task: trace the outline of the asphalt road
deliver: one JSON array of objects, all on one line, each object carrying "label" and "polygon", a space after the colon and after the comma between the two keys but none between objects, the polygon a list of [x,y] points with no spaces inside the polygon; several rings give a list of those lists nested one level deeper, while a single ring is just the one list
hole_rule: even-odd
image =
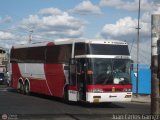
[{"label": "asphalt road", "polygon": [[140,118],[144,116],[142,115],[150,114],[150,104],[148,103],[129,102],[125,103],[111,103],[95,104],[75,103],[69,104],[65,103],[61,100],[60,99],[51,97],[34,94],[30,96],[23,95],[16,92],[12,89],[3,87],[4,88],[0,88],[0,119],[2,118],[4,119],[9,118],[7,119],[26,120],[30,119],[35,120],[86,120],[103,120],[107,119],[107,120],[111,119],[113,120],[117,118],[115,117],[118,117],[123,120],[125,118],[126,120],[131,118],[135,118],[139,119]]}]

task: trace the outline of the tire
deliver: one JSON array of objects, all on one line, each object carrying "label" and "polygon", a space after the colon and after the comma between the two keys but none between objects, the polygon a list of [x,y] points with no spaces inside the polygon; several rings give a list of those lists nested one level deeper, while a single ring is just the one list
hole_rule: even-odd
[{"label": "tire", "polygon": [[66,86],[64,90],[64,95],[63,99],[66,104],[67,102],[68,104],[69,100],[68,87],[69,86]]},{"label": "tire", "polygon": [[30,91],[29,84],[27,81],[24,86],[24,92],[26,95],[30,95]]},{"label": "tire", "polygon": [[19,93],[24,94],[24,86],[22,82],[19,82]]}]

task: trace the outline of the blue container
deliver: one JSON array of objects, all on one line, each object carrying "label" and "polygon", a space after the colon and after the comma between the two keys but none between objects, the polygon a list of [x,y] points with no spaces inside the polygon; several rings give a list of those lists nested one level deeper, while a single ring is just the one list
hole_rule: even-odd
[{"label": "blue container", "polygon": [[[138,88],[138,94],[151,94],[151,74],[150,65],[143,64],[139,64],[139,70],[138,74],[139,73]],[[132,93],[136,93],[136,86],[137,70],[137,65],[135,64],[133,64],[133,70],[131,72],[131,76],[133,87],[132,91],[134,92]]]}]

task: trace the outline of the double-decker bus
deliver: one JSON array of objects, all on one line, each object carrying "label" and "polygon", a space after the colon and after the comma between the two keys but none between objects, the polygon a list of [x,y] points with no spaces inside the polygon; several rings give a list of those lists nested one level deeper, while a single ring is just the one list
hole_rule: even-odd
[{"label": "double-decker bus", "polygon": [[97,40],[79,39],[63,39],[61,40],[56,40],[52,42],[34,43],[30,44],[13,46],[11,50],[10,63],[11,61],[11,71],[12,75],[11,80],[11,86],[16,89],[22,93],[28,94],[31,92],[43,94],[53,96],[59,97],[69,101],[85,101],[90,103],[99,102],[130,101],[132,94],[132,88],[130,72],[131,57],[130,56],[127,43],[119,41],[111,40],[105,40],[101,39]]}]

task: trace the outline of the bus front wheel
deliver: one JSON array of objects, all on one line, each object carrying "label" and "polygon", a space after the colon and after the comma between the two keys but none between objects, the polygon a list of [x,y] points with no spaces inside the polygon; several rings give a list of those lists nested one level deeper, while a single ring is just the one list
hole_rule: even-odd
[{"label": "bus front wheel", "polygon": [[68,86],[65,86],[64,90],[64,94],[63,99],[65,103],[68,103],[69,102],[68,91]]}]

